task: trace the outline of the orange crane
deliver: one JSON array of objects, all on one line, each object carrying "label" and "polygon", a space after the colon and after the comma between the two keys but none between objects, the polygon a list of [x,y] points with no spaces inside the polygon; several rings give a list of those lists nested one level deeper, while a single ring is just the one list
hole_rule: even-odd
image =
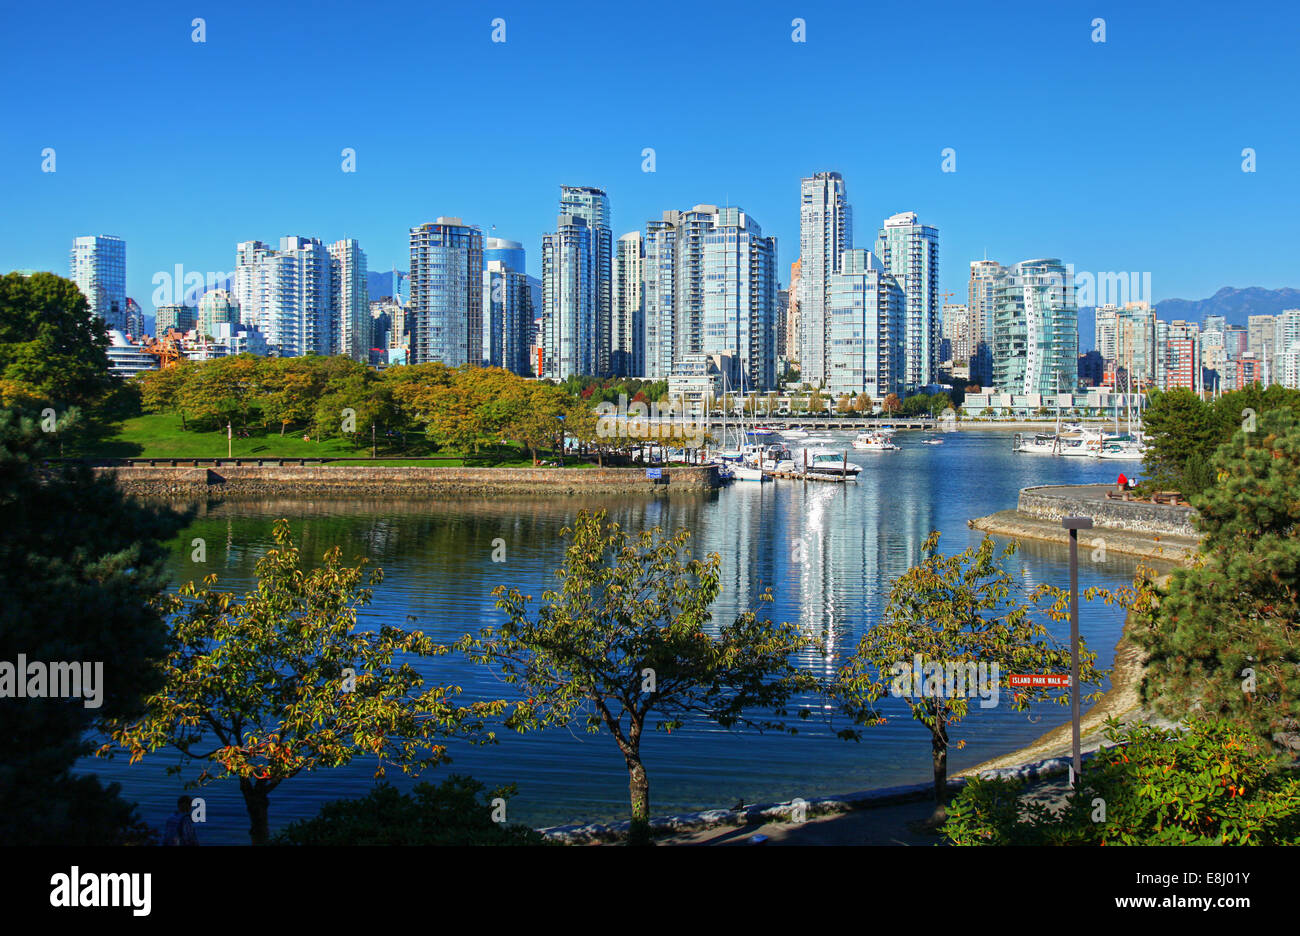
[{"label": "orange crane", "polygon": [[142,351],[158,358],[160,369],[165,369],[175,366],[185,357],[181,349],[178,333],[170,327],[164,336],[158,338],[144,336],[142,344]]}]

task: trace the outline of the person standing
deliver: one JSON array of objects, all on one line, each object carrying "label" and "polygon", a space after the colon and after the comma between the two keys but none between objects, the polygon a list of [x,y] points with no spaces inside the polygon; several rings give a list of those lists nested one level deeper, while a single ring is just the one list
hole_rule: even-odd
[{"label": "person standing", "polygon": [[197,838],[192,817],[193,798],[184,794],[177,799],[177,812],[168,817],[164,828],[163,841],[164,846],[198,846]]}]

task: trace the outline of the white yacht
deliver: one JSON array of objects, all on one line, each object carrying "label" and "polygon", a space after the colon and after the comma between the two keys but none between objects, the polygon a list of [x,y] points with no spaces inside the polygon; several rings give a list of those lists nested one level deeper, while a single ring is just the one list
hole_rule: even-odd
[{"label": "white yacht", "polygon": [[1058,454],[1060,435],[1045,433],[1037,433],[1032,436],[1017,433],[1013,442],[1013,451],[1020,453],[1054,455]]},{"label": "white yacht", "polygon": [[856,476],[862,470],[861,466],[846,460],[845,453],[827,449],[814,449],[809,451],[808,472],[851,478]]},{"label": "white yacht", "polygon": [[876,452],[895,451],[901,450],[899,446],[891,441],[889,437],[882,433],[869,431],[860,434],[852,441],[853,449]]}]

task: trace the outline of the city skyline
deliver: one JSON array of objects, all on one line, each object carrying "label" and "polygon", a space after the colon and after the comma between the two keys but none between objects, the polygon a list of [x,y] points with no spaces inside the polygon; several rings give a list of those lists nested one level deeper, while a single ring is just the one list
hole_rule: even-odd
[{"label": "city skyline", "polygon": [[[56,30],[41,10],[17,10],[2,46],[16,129],[0,147],[7,211],[0,225],[0,266],[61,271],[70,236],[112,232],[133,245],[126,293],[144,302],[156,271],[228,269],[230,245],[271,230],[366,244],[372,270],[404,266],[406,230],[432,217],[451,216],[527,246],[529,275],[541,278],[540,235],[553,228],[555,187],[580,181],[610,194],[612,238],[640,229],[672,205],[744,205],[780,243],[779,268],[798,258],[798,180],[830,166],[844,174],[864,225],[910,210],[943,232],[939,291],[962,294],[969,261],[983,256],[1068,258],[1079,271],[1151,271],[1153,300],[1206,297],[1223,285],[1277,287],[1295,283],[1287,251],[1298,223],[1284,207],[1297,201],[1293,130],[1268,115],[1284,104],[1284,83],[1270,75],[1281,55],[1285,23],[1260,30],[1248,13],[1225,22],[1188,13],[1174,32],[1154,12],[1122,11],[1107,18],[1106,43],[1092,41],[1092,10],[1039,11],[1033,21],[942,4],[937,11],[952,28],[925,33],[902,12],[808,8],[805,44],[792,41],[790,15],[742,16],[738,5],[629,14],[613,24],[583,93],[603,117],[585,128],[529,104],[509,124],[484,126],[471,146],[448,146],[435,128],[417,129],[400,119],[417,101],[422,113],[435,107],[404,88],[420,57],[385,78],[363,53],[347,87],[298,88],[306,102],[360,105],[365,119],[344,129],[246,109],[227,89],[229,75],[255,70],[269,46],[285,52],[287,71],[308,74],[328,49],[371,42],[393,61],[430,24],[449,39],[449,55],[484,94],[518,93],[567,73],[547,52],[582,6],[570,4],[548,13],[505,4],[506,42],[492,43],[491,16],[479,11],[405,11],[409,31],[345,17],[320,17],[310,46],[287,43],[296,21],[248,7],[209,18],[204,43],[191,42],[190,17],[146,6],[106,20],[74,3],[96,31]],[[895,93],[894,105],[925,116],[918,134],[881,145],[836,114],[835,96],[812,94],[864,30],[887,37],[887,58],[914,43],[924,45],[932,69]],[[693,54],[692,38],[720,35],[780,76],[770,94],[753,99],[721,86],[697,102],[672,93],[631,108],[617,106],[639,73],[616,53],[623,37],[658,45],[666,67]],[[127,37],[150,48],[150,66],[175,76],[167,88],[124,86],[117,108],[101,114],[70,92],[93,75],[88,46]],[[989,111],[1042,113],[1048,104],[1079,119],[1042,121],[1032,134],[1003,134]],[[446,126],[471,113],[477,94],[463,102],[440,96],[431,126]],[[1204,263],[1204,239],[1243,215],[1253,224],[1217,244],[1215,264]],[[778,113],[794,115],[805,132],[748,134]],[[1127,88],[1149,78],[1168,88],[1156,105],[1133,100]],[[1250,95],[1228,96],[1214,74],[1225,68],[1254,84]],[[1196,68],[1196,49],[1215,47],[1221,69]],[[1190,111],[1213,131],[1188,137],[1183,120]],[[15,41],[33,30],[49,35],[51,48]],[[725,133],[710,116],[724,106],[733,113]],[[52,75],[38,64],[47,53],[65,63]],[[1247,147],[1257,153],[1257,172],[1241,171]],[[344,150],[352,150],[356,172],[343,172]],[[49,147],[57,171],[40,171]],[[955,173],[942,171],[949,148]],[[125,125],[131,147],[116,142]]]}]

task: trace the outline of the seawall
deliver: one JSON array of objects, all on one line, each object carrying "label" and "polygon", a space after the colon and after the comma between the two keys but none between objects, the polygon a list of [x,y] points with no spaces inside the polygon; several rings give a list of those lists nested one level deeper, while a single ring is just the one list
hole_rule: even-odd
[{"label": "seawall", "polygon": [[1093,529],[1080,531],[1079,546],[1092,550],[1103,544],[1106,550],[1174,563],[1187,563],[1198,550],[1200,535],[1195,526],[1196,511],[1190,507],[1108,499],[1105,492],[1115,489],[1111,485],[1031,486],[1020,491],[1017,508],[974,519],[968,523],[973,529],[1017,539],[1032,539],[1068,545],[1070,533],[1061,526],[1061,519],[1068,516],[1092,517]]},{"label": "seawall", "polygon": [[576,468],[370,467],[350,465],[274,465],[219,464],[213,467],[180,464],[173,466],[127,466],[95,468],[96,475],[111,476],[125,493],[149,497],[256,498],[277,495],[373,495],[392,496],[432,494],[451,496],[499,494],[558,495],[596,493],[623,493],[656,496],[668,493],[705,493],[721,485],[715,466],[663,467],[661,479],[649,479],[644,468]]}]

